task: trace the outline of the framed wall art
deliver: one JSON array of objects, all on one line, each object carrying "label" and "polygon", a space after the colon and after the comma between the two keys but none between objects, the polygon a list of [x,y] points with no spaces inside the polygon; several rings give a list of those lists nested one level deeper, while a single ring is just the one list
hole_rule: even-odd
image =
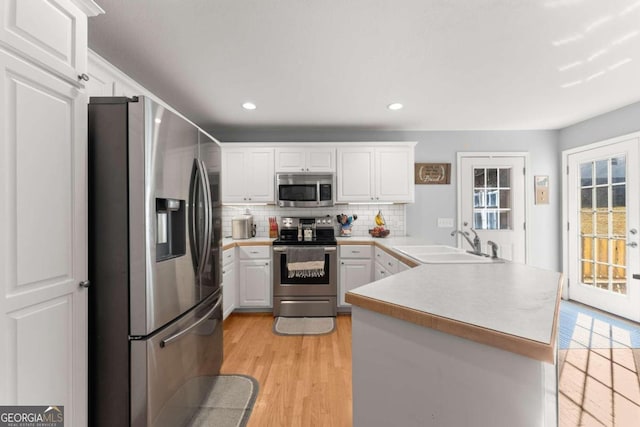
[{"label": "framed wall art", "polygon": [[450,184],[451,163],[415,163],[415,184]]}]

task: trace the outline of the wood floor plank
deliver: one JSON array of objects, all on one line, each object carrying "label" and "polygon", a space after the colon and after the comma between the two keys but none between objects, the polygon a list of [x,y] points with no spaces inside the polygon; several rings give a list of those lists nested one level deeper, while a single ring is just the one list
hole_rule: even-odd
[{"label": "wood floor plank", "polygon": [[351,330],[351,316],[337,316],[336,331],[328,335],[312,336],[280,336],[272,333],[273,319],[271,314],[234,314],[224,322],[224,362],[222,368],[222,374],[243,374],[253,376],[261,387],[247,427],[276,426],[333,426],[340,427],[352,425]]}]

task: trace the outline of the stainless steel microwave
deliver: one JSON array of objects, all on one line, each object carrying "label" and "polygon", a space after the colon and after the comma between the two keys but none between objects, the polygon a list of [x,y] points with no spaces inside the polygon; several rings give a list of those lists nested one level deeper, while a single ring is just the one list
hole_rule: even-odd
[{"label": "stainless steel microwave", "polygon": [[276,184],[278,205],[282,207],[317,207],[334,206],[335,175],[332,173],[278,173],[276,176]]}]

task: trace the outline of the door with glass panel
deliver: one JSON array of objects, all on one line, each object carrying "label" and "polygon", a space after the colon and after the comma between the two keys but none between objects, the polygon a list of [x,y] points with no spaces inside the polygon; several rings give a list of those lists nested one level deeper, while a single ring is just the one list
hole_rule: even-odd
[{"label": "door with glass panel", "polygon": [[[477,233],[482,243],[482,252],[490,254],[491,250],[487,244],[488,240],[494,242],[499,246],[498,257],[522,263],[526,263],[525,206],[525,191],[524,178],[525,156],[481,157],[461,154],[458,161],[460,179],[459,186],[459,216],[458,227],[465,231],[471,228]],[[459,244],[462,248],[471,249],[466,241],[460,239]],[[473,231],[469,236],[473,239]]]},{"label": "door with glass panel", "polygon": [[640,273],[638,241],[639,218],[638,171],[638,138],[624,141],[568,155],[568,223],[569,298],[636,321],[640,320],[640,282],[633,279],[633,273]]}]

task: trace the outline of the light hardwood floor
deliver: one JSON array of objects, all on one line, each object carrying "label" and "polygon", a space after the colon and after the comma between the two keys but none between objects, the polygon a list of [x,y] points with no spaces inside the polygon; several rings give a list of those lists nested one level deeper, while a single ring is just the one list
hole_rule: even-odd
[{"label": "light hardwood floor", "polygon": [[337,316],[336,332],[319,336],[279,336],[272,332],[274,317],[270,314],[233,314],[224,321],[224,362],[222,368],[223,374],[243,374],[252,376],[259,382],[260,390],[247,427],[278,426],[330,426],[343,427],[352,425],[351,346],[351,316]]},{"label": "light hardwood floor", "polygon": [[[273,319],[272,314],[232,314],[224,323],[224,362],[221,373],[250,375],[257,379],[261,388],[247,427],[278,426],[326,426],[347,427],[352,425],[351,346],[351,316],[338,316],[336,332],[321,336],[288,337],[275,335],[272,331]],[[592,426],[611,426],[628,427],[640,425],[640,349],[597,349],[593,350],[560,350],[559,410],[561,427]]]}]

